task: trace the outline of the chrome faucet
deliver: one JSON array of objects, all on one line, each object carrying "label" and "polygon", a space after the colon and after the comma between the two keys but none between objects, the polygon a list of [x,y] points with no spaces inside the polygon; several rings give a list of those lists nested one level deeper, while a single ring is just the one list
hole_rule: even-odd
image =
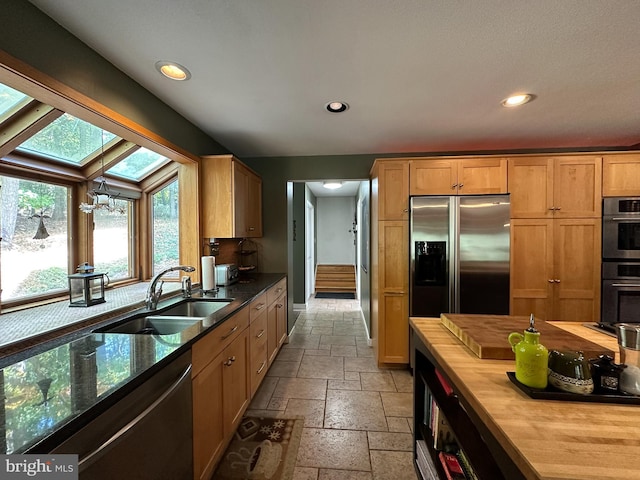
[{"label": "chrome faucet", "polygon": [[162,293],[162,286],[164,282],[162,280],[159,287],[156,291],[156,285],[159,279],[164,275],[172,271],[180,270],[186,272],[191,272],[195,271],[195,267],[191,266],[186,266],[174,266],[162,271],[154,276],[150,283],[149,287],[147,291],[145,302],[147,309],[151,310],[155,310],[157,306],[159,300]]}]

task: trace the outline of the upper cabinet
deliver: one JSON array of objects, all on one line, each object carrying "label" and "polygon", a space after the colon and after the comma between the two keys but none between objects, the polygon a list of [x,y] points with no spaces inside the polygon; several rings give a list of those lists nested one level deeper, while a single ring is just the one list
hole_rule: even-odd
[{"label": "upper cabinet", "polygon": [[404,160],[397,159],[393,160],[377,160],[372,170],[372,206],[377,216],[376,220],[408,220],[409,196],[409,162]]},{"label": "upper cabinet", "polygon": [[511,195],[511,218],[586,218],[601,217],[601,207],[602,158],[593,156],[567,156],[565,157],[521,157],[508,159],[509,191]]},{"label": "upper cabinet", "polygon": [[453,195],[492,194],[507,193],[507,160],[503,158],[435,159],[423,159],[410,159],[410,195]]},{"label": "upper cabinet", "polygon": [[614,156],[609,154],[603,157],[603,197],[622,196],[640,196],[640,155],[636,154],[629,155],[623,154]]},{"label": "upper cabinet", "polygon": [[201,167],[202,203],[202,226],[203,236],[207,238],[231,238],[262,237],[262,182],[260,177],[237,159],[230,155],[202,157]]}]

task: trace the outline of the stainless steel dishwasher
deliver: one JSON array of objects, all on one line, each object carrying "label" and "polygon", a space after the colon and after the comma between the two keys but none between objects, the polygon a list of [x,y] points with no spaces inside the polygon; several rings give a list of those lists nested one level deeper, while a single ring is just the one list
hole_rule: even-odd
[{"label": "stainless steel dishwasher", "polygon": [[193,478],[192,432],[191,355],[190,351],[179,357],[76,433],[52,452],[79,454],[79,479],[94,480],[121,478],[126,479],[155,480],[159,479],[176,480]]}]

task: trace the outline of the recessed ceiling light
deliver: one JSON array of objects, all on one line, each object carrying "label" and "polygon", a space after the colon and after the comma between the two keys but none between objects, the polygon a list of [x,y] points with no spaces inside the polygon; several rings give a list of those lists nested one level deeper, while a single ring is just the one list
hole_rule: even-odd
[{"label": "recessed ceiling light", "polygon": [[532,94],[515,94],[508,97],[501,102],[504,107],[513,107],[522,105],[527,103],[531,101],[536,97]]},{"label": "recessed ceiling light", "polygon": [[338,189],[342,187],[342,182],[336,181],[326,181],[324,182],[323,183],[323,187],[329,189],[333,190]]},{"label": "recessed ceiling light", "polygon": [[348,103],[337,101],[332,101],[334,102],[330,102],[324,107],[331,113],[340,113],[346,111],[349,107]]},{"label": "recessed ceiling light", "polygon": [[163,75],[171,79],[180,81],[187,80],[191,78],[191,74],[187,68],[181,65],[174,62],[158,61],[155,65],[156,69]]}]

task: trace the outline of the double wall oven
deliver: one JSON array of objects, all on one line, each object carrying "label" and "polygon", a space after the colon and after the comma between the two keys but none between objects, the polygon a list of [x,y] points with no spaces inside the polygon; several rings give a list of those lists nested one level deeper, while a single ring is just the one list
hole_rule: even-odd
[{"label": "double wall oven", "polygon": [[601,327],[615,332],[615,323],[623,323],[640,322],[640,197],[632,198],[613,197],[603,199],[603,221],[602,230],[603,234],[602,295]]}]

